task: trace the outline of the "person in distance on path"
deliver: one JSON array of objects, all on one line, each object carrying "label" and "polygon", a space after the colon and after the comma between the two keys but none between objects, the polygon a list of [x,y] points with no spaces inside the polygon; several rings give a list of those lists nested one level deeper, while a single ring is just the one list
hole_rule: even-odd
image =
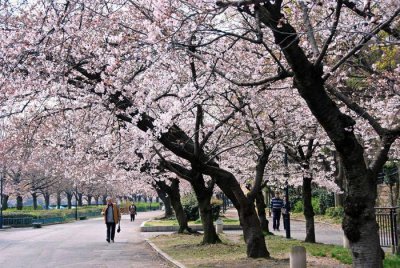
[{"label": "person in distance on path", "polygon": [[282,199],[280,198],[280,194],[277,190],[277,192],[275,192],[275,197],[272,198],[271,202],[270,207],[272,211],[273,221],[273,230],[276,231],[274,230],[280,231],[279,229],[280,223],[281,211],[284,205],[284,203]]},{"label": "person in distance on path", "polygon": [[137,209],[135,204],[133,203],[129,206],[129,210],[131,221],[132,223],[135,219],[135,215],[137,215]]}]

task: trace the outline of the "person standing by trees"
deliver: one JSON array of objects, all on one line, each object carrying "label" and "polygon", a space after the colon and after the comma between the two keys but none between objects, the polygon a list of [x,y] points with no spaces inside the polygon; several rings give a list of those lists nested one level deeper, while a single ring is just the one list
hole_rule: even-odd
[{"label": "person standing by trees", "polygon": [[131,222],[133,222],[135,219],[135,215],[137,215],[137,208],[135,204],[133,203],[129,206],[129,210]]},{"label": "person standing by trees", "polygon": [[111,197],[107,197],[106,202],[107,200],[107,206],[103,208],[102,215],[104,215],[104,218],[107,228],[106,242],[110,243],[110,238],[113,243],[114,241],[116,225],[120,220],[121,219],[121,215],[119,209],[116,204],[113,203]]},{"label": "person standing by trees", "polygon": [[272,210],[273,216],[273,229],[275,232],[275,230],[279,231],[280,221],[281,213],[282,207],[283,209],[284,204],[283,200],[280,198],[280,194],[277,190],[277,192],[275,192],[275,197],[273,197],[271,201],[270,206]]}]

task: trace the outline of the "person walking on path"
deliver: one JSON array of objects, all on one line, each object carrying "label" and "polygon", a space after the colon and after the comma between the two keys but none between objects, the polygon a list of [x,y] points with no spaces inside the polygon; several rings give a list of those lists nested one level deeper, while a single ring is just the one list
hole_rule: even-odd
[{"label": "person walking on path", "polygon": [[137,208],[135,204],[133,203],[129,206],[129,210],[131,222],[133,222],[135,219],[135,215],[137,215]]},{"label": "person walking on path", "polygon": [[110,243],[110,239],[113,243],[114,241],[116,225],[120,220],[121,219],[121,215],[119,209],[116,204],[113,203],[111,197],[107,197],[107,203],[106,207],[104,207],[102,211],[102,215],[104,215],[104,220],[106,224],[107,230],[106,240],[109,244]]},{"label": "person walking on path", "polygon": [[279,229],[280,223],[281,211],[284,205],[284,203],[282,199],[280,198],[280,194],[279,192],[275,192],[275,197],[272,198],[270,205],[271,211],[272,209],[273,223],[273,230],[276,231],[274,230],[280,231]]}]

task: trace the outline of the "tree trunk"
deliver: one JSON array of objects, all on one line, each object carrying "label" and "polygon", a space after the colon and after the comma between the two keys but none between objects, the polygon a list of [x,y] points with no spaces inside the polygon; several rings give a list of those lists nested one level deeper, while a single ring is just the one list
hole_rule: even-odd
[{"label": "tree trunk", "polygon": [[68,209],[71,209],[72,207],[72,200],[73,194],[70,192],[66,192],[67,202]]},{"label": "tree trunk", "polygon": [[156,187],[156,191],[158,195],[158,196],[162,201],[164,204],[165,211],[164,216],[166,218],[172,217],[173,215],[173,211],[171,205],[171,201],[169,195],[162,189],[159,188],[161,187]]},{"label": "tree trunk", "polygon": [[267,205],[266,207],[264,196],[262,192],[262,190],[260,190],[258,194],[257,192],[256,199],[256,203],[258,216],[260,223],[260,224],[262,231],[268,233],[266,234],[271,234],[269,231],[269,223],[266,216],[266,210],[265,212]]},{"label": "tree trunk", "polygon": [[61,207],[61,192],[57,192],[57,209],[60,209]]},{"label": "tree trunk", "polygon": [[234,176],[230,172],[217,168],[214,170],[210,170],[210,172],[214,173],[213,178],[219,187],[230,200],[238,211],[241,226],[242,226],[244,238],[247,248],[247,256],[253,258],[269,258],[270,256],[266,246],[265,240],[256,211],[254,206],[254,202],[249,202],[248,198],[246,198],[240,185]]},{"label": "tree trunk", "polygon": [[9,195],[3,194],[2,199],[2,208],[3,210],[7,210],[8,208],[8,203]]},{"label": "tree trunk", "polygon": [[[339,186],[342,191],[347,191],[345,188],[345,173],[341,157],[336,154],[334,155],[336,166],[336,170],[337,174],[335,178],[335,183]],[[335,193],[335,207],[343,207],[343,194],[341,194]]]},{"label": "tree trunk", "polygon": [[92,195],[89,195],[88,193],[87,200],[89,206],[90,206],[92,202]]},{"label": "tree trunk", "polygon": [[[281,49],[294,75],[293,82],[299,93],[306,102],[312,113],[326,132],[342,159],[346,175],[347,191],[344,204],[345,215],[343,222],[343,229],[350,242],[354,267],[379,268],[383,266],[382,260],[384,256],[379,244],[378,227],[375,218],[375,212],[374,208],[377,191],[376,186],[376,174],[383,164],[387,154],[378,159],[373,169],[368,168],[364,159],[364,150],[357,139],[353,130],[356,122],[349,116],[341,112],[336,104],[328,94],[324,83],[322,65],[316,66],[310,62],[299,44],[298,36],[294,28],[288,23],[284,23],[282,27],[278,27],[277,21],[282,17],[280,10],[269,10],[263,5],[260,9],[260,20],[273,31],[275,42]],[[394,140],[387,136],[384,136],[386,143],[382,145],[385,149],[392,144]]]},{"label": "tree trunk", "polygon": [[35,192],[30,195],[32,195],[33,205],[33,209],[36,210],[37,210],[38,206],[37,201],[37,193]]},{"label": "tree trunk", "polygon": [[94,198],[96,206],[100,205],[99,204],[99,197],[97,194]]},{"label": "tree trunk", "polygon": [[220,243],[221,241],[219,237],[216,232],[214,224],[211,203],[211,199],[213,192],[213,185],[208,187],[207,188],[202,174],[196,171],[192,171],[191,180],[191,185],[194,191],[198,202],[203,229],[203,239],[202,244],[211,244]]},{"label": "tree trunk", "polygon": [[[167,195],[165,200],[162,200],[164,204],[165,213],[165,217],[171,217],[173,214],[173,209],[171,204],[171,200],[169,195]],[[160,198],[161,200],[161,197]]]},{"label": "tree trunk", "polygon": [[21,195],[18,195],[16,199],[17,202],[16,205],[17,210],[22,210],[23,208],[23,199]]},{"label": "tree trunk", "polygon": [[187,215],[186,214],[181,203],[181,198],[179,188],[179,180],[177,179],[170,179],[172,185],[168,186],[165,181],[157,181],[155,182],[157,186],[156,189],[158,188],[160,190],[168,194],[168,198],[175,212],[176,218],[178,222],[179,226],[178,234],[179,233],[183,233],[186,229],[189,233],[193,233],[193,231],[188,225]]},{"label": "tree trunk", "polygon": [[78,206],[82,207],[83,203],[82,204],[83,197],[82,199],[83,195],[82,193],[78,193]]},{"label": "tree trunk", "polygon": [[107,195],[103,195],[102,198],[102,204],[105,205],[107,204],[106,197],[107,199]]},{"label": "tree trunk", "polygon": [[182,233],[186,230],[190,233],[194,232],[192,231],[191,227],[189,229],[187,216],[183,208],[180,197],[179,188],[179,181],[175,179],[172,183],[171,187],[171,191],[167,192],[170,198],[171,204],[174,210],[179,226],[179,228],[178,233]]},{"label": "tree trunk", "polygon": [[50,195],[49,193],[45,193],[43,194],[45,203],[45,209],[47,210],[49,209],[50,201]]},{"label": "tree trunk", "polygon": [[315,238],[314,213],[312,203],[312,190],[311,183],[312,179],[310,178],[303,178],[303,186],[302,184],[303,192],[303,200],[304,214],[306,222],[306,235],[305,242],[314,243],[316,242]]}]

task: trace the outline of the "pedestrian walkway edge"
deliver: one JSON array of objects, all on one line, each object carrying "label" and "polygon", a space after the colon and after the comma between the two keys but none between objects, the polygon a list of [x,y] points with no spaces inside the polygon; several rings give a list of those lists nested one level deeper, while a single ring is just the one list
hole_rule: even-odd
[{"label": "pedestrian walkway edge", "polygon": [[148,239],[145,239],[145,240],[148,244],[157,254],[168,262],[176,267],[181,268],[186,268],[186,266],[170,257],[170,256],[157,247],[157,246]]}]

